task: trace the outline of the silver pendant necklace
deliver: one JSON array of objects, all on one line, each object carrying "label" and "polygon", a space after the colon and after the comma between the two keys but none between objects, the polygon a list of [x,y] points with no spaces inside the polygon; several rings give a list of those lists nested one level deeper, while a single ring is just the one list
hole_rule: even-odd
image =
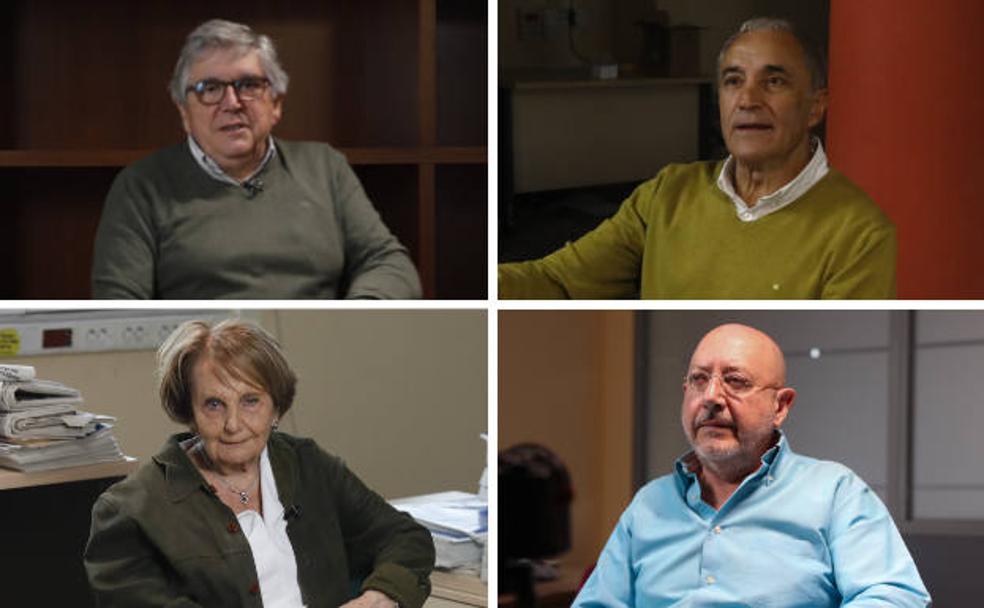
[{"label": "silver pendant necklace", "polygon": [[249,490],[252,486],[255,480],[251,480],[244,489],[239,489],[226,480],[216,469],[204,448],[204,444],[199,440],[192,449],[196,452],[202,463],[204,468],[209,470],[228,490],[237,495],[241,504],[248,505],[250,500]]},{"label": "silver pendant necklace", "polygon": [[238,496],[241,504],[246,505],[250,502],[250,498],[248,490],[252,485],[252,481],[243,489],[237,488],[220,476],[217,475],[218,479],[232,492]]}]

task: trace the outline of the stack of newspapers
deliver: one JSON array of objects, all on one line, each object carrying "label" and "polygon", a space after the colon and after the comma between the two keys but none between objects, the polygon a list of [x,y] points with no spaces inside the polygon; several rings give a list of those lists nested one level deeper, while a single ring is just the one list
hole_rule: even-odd
[{"label": "stack of newspapers", "polygon": [[124,456],[112,432],[114,418],[80,410],[83,400],[78,390],[53,381],[37,379],[33,366],[0,364],[0,466],[28,472],[124,460]]},{"label": "stack of newspapers", "polygon": [[434,541],[436,553],[436,567],[456,571],[469,571],[485,579],[485,554],[487,535],[487,500],[480,495],[454,491],[439,493],[393,500],[391,504],[397,509],[410,514],[416,521],[429,529]]}]

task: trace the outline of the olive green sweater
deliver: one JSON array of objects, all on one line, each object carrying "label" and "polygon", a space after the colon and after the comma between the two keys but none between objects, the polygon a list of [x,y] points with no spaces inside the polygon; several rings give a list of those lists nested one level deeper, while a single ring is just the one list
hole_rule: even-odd
[{"label": "olive green sweater", "polygon": [[723,163],[702,162],[669,166],[636,189],[616,214],[585,236],[540,260],[499,265],[499,298],[577,298],[581,299],[646,298],[726,299],[895,298],[895,227],[865,193],[834,168],[798,200],[753,222],[742,222],[736,215],[733,203],[715,184]]},{"label": "olive green sweater", "polygon": [[[110,487],[97,501],[93,509],[90,538],[83,559],[98,606],[126,608],[155,607],[262,607],[262,601],[249,542],[239,527],[236,515],[216,496],[178,444],[190,434],[173,435],[159,454],[123,481]],[[297,575],[304,602],[308,608],[334,608],[351,598],[360,581],[362,590],[376,589],[396,600],[402,607],[420,608],[430,592],[429,575],[435,561],[431,533],[367,488],[339,459],[321,451],[313,441],[274,432],[268,442],[270,460],[280,500],[289,514],[287,532],[297,560]]]},{"label": "olive green sweater", "polygon": [[264,185],[260,192],[213,179],[197,164],[185,142],[161,150],[124,169],[115,179],[106,200],[95,241],[92,274],[93,298],[154,298],[175,299],[418,298],[421,292],[419,278],[406,250],[384,225],[343,155],[325,143],[276,141],[277,153],[257,176]]}]

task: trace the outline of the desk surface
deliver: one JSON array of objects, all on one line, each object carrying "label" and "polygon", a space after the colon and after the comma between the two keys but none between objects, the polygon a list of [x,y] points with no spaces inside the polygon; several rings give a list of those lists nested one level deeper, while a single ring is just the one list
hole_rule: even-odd
[{"label": "desk surface", "polygon": [[[587,568],[583,565],[562,562],[557,566],[558,574],[557,578],[546,581],[539,581],[535,583],[534,588],[537,604],[542,608],[569,607],[576,596]],[[516,604],[516,596],[512,594],[500,594],[498,598],[499,608],[514,608]]]},{"label": "desk surface", "polygon": [[0,468],[0,490],[4,490],[48,485],[112,477],[126,476],[138,467],[137,459],[128,458],[123,461],[57,469],[32,473],[26,473],[8,469]]},{"label": "desk surface", "polygon": [[[437,599],[450,601],[455,604],[470,606],[487,606],[487,598],[488,588],[477,576],[444,572],[435,570],[431,575],[432,590],[431,597]],[[440,605],[447,605],[446,602],[436,602]]]}]

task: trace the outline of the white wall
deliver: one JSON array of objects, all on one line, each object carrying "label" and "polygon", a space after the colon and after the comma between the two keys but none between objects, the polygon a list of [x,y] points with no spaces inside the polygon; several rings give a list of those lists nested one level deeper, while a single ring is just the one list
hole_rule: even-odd
[{"label": "white wall", "polygon": [[984,370],[984,311],[919,311],[915,329],[914,389],[913,470],[914,494],[913,506],[916,518],[959,519],[984,520],[984,469],[980,465],[984,460],[984,411],[979,388]]}]

